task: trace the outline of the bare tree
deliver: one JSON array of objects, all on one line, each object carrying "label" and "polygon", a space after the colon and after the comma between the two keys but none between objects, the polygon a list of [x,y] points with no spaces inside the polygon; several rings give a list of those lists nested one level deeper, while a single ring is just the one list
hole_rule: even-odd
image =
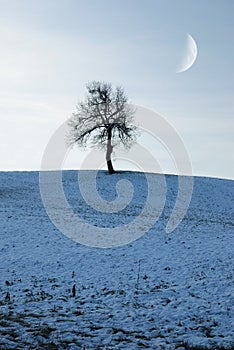
[{"label": "bare tree", "polygon": [[121,143],[128,149],[136,139],[136,126],[134,126],[133,120],[134,110],[127,104],[128,100],[122,88],[120,87],[113,88],[111,84],[97,81],[94,81],[87,84],[87,95],[84,101],[79,102],[76,111],[69,120],[68,123],[70,130],[68,137],[70,145],[76,144],[82,147],[88,146],[88,143],[93,146],[95,145],[106,148],[106,160],[109,174],[113,174],[115,172],[112,164],[111,157],[113,151],[113,147]]}]

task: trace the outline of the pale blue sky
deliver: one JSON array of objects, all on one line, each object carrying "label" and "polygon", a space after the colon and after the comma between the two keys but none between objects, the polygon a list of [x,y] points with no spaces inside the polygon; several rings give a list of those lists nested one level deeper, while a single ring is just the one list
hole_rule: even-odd
[{"label": "pale blue sky", "polygon": [[[163,115],[181,136],[190,155],[194,174],[199,175],[234,178],[233,154],[234,110],[234,47],[233,43],[234,31],[233,17],[234,13],[234,2],[230,0],[218,1],[160,0],[102,0],[98,1],[60,0],[0,0],[0,83],[1,151],[1,170],[26,169],[39,169],[44,149],[51,135],[72,113],[78,100],[83,97],[86,82],[92,80],[105,80],[124,87],[132,103],[147,107]],[[198,46],[198,56],[193,66],[184,73],[176,73],[184,49],[187,32],[193,36]],[[166,156],[160,153],[160,146],[151,145],[156,158],[162,162],[162,167],[165,172],[175,172]],[[71,152],[68,163],[69,167],[77,167],[84,154],[76,149]]]}]

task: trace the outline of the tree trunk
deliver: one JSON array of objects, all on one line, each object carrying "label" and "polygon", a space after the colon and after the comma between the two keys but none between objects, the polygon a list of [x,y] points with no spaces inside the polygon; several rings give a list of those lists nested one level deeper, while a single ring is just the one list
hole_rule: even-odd
[{"label": "tree trunk", "polygon": [[115,172],[115,171],[113,167],[111,159],[111,155],[113,150],[113,147],[111,143],[112,137],[111,127],[110,129],[109,127],[108,132],[107,148],[106,155],[106,160],[109,174],[114,174]]},{"label": "tree trunk", "polygon": [[113,167],[112,162],[110,159],[108,162],[107,160],[107,165],[109,174],[114,174],[115,172],[114,168]]}]

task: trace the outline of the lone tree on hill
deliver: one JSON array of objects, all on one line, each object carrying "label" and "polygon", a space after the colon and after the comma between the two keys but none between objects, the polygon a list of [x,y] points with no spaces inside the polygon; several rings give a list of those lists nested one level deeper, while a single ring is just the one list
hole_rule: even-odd
[{"label": "lone tree on hill", "polygon": [[97,81],[94,81],[87,84],[87,95],[85,100],[78,103],[76,111],[69,120],[68,124],[70,128],[70,132],[68,137],[70,145],[76,144],[82,147],[86,147],[89,141],[91,145],[95,145],[106,148],[106,160],[109,174],[115,173],[111,159],[114,145],[121,143],[127,148],[130,148],[136,138],[136,126],[134,126],[133,119],[134,111],[127,103],[128,100],[122,88],[120,87],[113,88],[111,84]]}]

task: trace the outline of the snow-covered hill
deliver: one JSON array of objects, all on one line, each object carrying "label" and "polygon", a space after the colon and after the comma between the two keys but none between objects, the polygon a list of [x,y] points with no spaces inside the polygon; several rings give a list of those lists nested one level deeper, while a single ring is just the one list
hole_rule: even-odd
[{"label": "snow-covered hill", "polygon": [[[0,172],[0,254],[0,349],[177,349],[183,349],[190,344],[216,348],[233,346],[234,335],[233,328],[233,240],[234,214],[233,210],[234,182],[229,180],[195,177],[194,182],[194,190],[189,209],[180,225],[170,235],[165,232],[167,221],[176,198],[178,178],[170,175],[166,176],[167,190],[167,198],[164,210],[160,218],[150,231],[139,239],[123,247],[103,249],[84,246],[67,238],[52,224],[46,213],[41,200],[38,181],[39,176],[38,172]],[[81,205],[76,171],[64,171],[63,175],[66,198],[76,213],[92,224],[107,226],[121,225],[137,215],[145,199],[145,174],[127,172],[109,176],[103,171],[99,173],[98,180],[99,191],[105,199],[113,199],[115,195],[115,184],[119,179],[126,178],[133,183],[136,194],[128,209],[120,213],[102,214],[95,212],[85,204]]]}]

